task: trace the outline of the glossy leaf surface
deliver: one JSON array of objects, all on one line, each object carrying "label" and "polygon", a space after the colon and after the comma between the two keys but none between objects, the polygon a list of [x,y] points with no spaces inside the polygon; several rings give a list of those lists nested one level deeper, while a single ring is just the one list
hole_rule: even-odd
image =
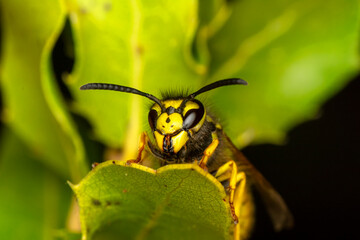
[{"label": "glossy leaf surface", "polygon": [[212,176],[204,171],[196,165],[191,164],[171,165],[160,168],[156,171],[150,168],[135,164],[128,166],[124,162],[114,161],[108,161],[99,165],[94,169],[77,185],[72,186],[78,200],[81,210],[82,231],[85,239],[90,239],[95,232],[95,238],[111,233],[118,238],[133,239],[165,239],[170,236],[174,239],[197,239],[201,238],[212,239],[227,239],[229,235],[229,230],[232,224],[232,219],[223,186]]}]

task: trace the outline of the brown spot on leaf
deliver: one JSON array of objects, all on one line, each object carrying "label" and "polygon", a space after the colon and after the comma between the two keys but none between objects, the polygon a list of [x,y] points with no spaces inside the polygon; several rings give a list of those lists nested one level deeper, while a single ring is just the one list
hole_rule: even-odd
[{"label": "brown spot on leaf", "polygon": [[100,206],[101,204],[100,200],[96,199],[92,199],[92,204],[96,206]]},{"label": "brown spot on leaf", "polygon": [[111,2],[108,2],[104,4],[104,10],[108,12],[109,11],[111,10],[112,6]]},{"label": "brown spot on leaf", "polygon": [[115,164],[115,161],[112,161],[113,164]]},{"label": "brown spot on leaf", "polygon": [[80,9],[80,13],[83,14],[87,14],[88,12],[86,8],[82,7]]},{"label": "brown spot on leaf", "polygon": [[127,193],[129,191],[127,189],[123,189],[123,193]]},{"label": "brown spot on leaf", "polygon": [[136,47],[135,52],[136,50],[136,54],[140,56],[143,55],[144,51],[144,49],[142,45],[138,44]]}]

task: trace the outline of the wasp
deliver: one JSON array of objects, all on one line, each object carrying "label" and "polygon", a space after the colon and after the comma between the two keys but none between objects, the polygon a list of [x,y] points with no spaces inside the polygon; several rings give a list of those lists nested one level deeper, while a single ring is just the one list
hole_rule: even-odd
[{"label": "wasp", "polygon": [[[97,89],[102,90],[110,90],[136,94],[147,98],[154,102],[148,114],[148,120],[155,143],[151,142],[146,132],[142,133],[140,140],[138,155],[136,159],[128,162],[137,163],[142,163],[142,153],[145,147],[149,149],[152,154],[155,158],[159,159],[162,165],[188,163],[196,163],[202,168],[210,173],[221,182],[228,192],[229,196],[229,203],[232,217],[235,224],[238,224],[238,217],[235,209],[236,199],[242,199],[241,196],[245,194],[245,185],[253,184],[258,191],[270,216],[275,230],[279,231],[285,228],[290,228],[293,223],[293,218],[287,206],[281,196],[263,176],[247,159],[235,146],[223,130],[222,126],[217,120],[196,97],[201,94],[220,87],[232,85],[247,85],[247,81],[237,78],[231,78],[217,81],[203,87],[197,91],[189,95],[174,96],[170,95],[160,99],[148,93],[143,92],[133,88],[114,84],[102,83],[89,83],[81,86],[81,90]],[[235,198],[235,190],[238,190],[239,197]]]}]

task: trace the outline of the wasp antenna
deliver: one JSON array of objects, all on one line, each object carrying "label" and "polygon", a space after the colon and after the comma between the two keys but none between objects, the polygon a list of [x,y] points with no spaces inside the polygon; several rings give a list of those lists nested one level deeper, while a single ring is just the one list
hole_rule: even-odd
[{"label": "wasp antenna", "polygon": [[159,99],[152,95],[151,94],[140,91],[134,88],[118,85],[114,84],[102,83],[89,83],[80,87],[80,90],[110,90],[124,92],[135,94],[146,97],[151,100],[158,104],[161,108],[165,108],[164,107]]},{"label": "wasp antenna", "polygon": [[226,79],[217,81],[205,86],[197,91],[193,93],[188,96],[188,99],[192,99],[196,97],[196,96],[200,94],[211,90],[220,87],[230,85],[245,85],[249,84],[244,80],[239,78],[232,78],[230,79]]}]

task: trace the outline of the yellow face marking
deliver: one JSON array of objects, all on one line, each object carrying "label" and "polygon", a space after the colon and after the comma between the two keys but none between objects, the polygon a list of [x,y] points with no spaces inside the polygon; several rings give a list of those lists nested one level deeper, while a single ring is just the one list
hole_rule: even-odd
[{"label": "yellow face marking", "polygon": [[199,105],[196,103],[192,101],[187,101],[189,102],[186,102],[183,112],[184,117],[185,115],[189,110],[194,109],[199,109]]},{"label": "yellow face marking", "polygon": [[186,143],[189,139],[187,132],[183,131],[180,132],[180,133],[175,136],[174,136],[171,138],[173,142],[174,152],[175,153],[176,153],[181,150],[181,149]]},{"label": "yellow face marking", "polygon": [[[173,148],[173,151],[175,154],[181,150],[181,149],[186,143],[189,139],[187,132],[183,131],[180,132],[180,133],[176,135],[171,137],[172,144]],[[163,151],[165,135],[160,134],[159,132],[155,131],[154,134],[156,141],[157,144],[160,150]]]},{"label": "yellow face marking", "polygon": [[162,113],[157,120],[156,127],[156,129],[160,131],[163,134],[172,134],[177,131],[181,129],[182,129],[183,122],[182,117],[179,113],[173,113],[169,115],[166,113]]},{"label": "yellow face marking", "polygon": [[175,108],[175,109],[179,108],[181,104],[184,101],[181,99],[179,100],[166,100],[162,102],[165,108],[167,108],[171,106]]}]

